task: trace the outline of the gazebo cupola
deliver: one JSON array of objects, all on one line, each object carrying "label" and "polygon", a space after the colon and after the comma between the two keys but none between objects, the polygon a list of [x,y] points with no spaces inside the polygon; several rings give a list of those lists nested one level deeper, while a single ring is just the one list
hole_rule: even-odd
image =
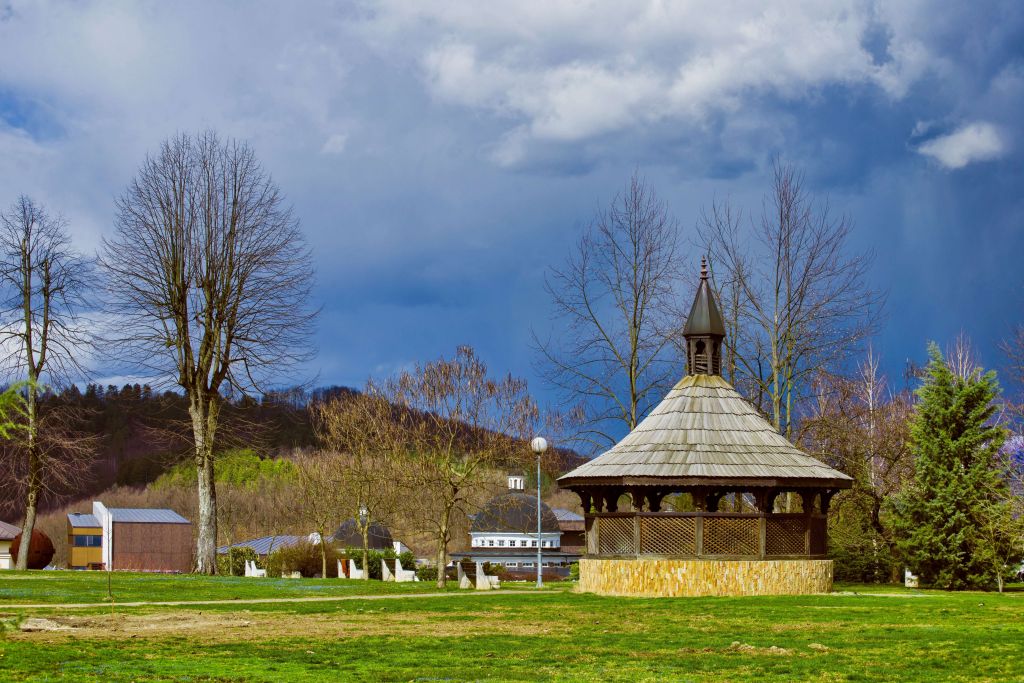
[{"label": "gazebo cupola", "polygon": [[[726,330],[708,279],[706,262],[702,262],[701,278],[683,334],[686,340],[688,372],[632,431],[608,451],[561,477],[558,485],[579,494],[586,516],[587,554],[580,562],[580,588],[600,593],[634,595],[685,595],[820,592],[831,588],[832,564],[826,559],[827,513],[832,495],[851,486],[853,479],[796,448],[721,376],[721,359]],[[629,501],[629,510],[619,511],[620,498]]]},{"label": "gazebo cupola", "polygon": [[725,337],[725,329],[723,320],[709,285],[706,259],[702,257],[701,274],[697,292],[683,331],[683,335],[686,341],[687,357],[687,375],[721,375],[721,352]]}]

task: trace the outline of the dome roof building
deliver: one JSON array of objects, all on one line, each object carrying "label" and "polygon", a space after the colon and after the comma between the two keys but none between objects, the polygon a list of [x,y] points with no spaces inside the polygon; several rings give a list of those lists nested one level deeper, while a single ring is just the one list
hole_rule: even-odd
[{"label": "dome roof building", "polygon": [[[520,491],[510,490],[491,499],[474,518],[470,530],[471,534],[485,532],[512,532],[537,535],[537,499]],[[547,505],[541,502],[541,533],[556,533],[560,531],[557,517]]]},{"label": "dome roof building", "polygon": [[[508,476],[509,490],[494,497],[473,517],[470,528],[470,551],[465,553],[453,553],[452,558],[457,561],[466,559],[476,562],[486,562],[503,565],[511,571],[535,571],[538,545],[537,512],[537,497],[524,493],[525,477],[518,474]],[[540,502],[540,539],[542,555],[542,567],[564,567],[578,559],[579,554],[563,552],[561,548],[562,532],[558,518],[549,506]]]},{"label": "dome roof building", "polygon": [[[349,518],[340,525],[329,539],[342,548],[362,548],[363,544],[359,527],[354,518]],[[368,548],[372,550],[382,550],[394,548],[394,542],[390,531],[386,525],[376,521],[371,521],[368,528]]]}]

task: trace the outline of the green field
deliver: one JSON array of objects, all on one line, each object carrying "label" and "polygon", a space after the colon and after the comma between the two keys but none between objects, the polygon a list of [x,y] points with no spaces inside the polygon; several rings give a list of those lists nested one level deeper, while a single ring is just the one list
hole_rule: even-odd
[{"label": "green field", "polygon": [[[279,581],[252,579],[113,575],[116,600],[240,599],[352,595],[353,600],[131,607],[103,602],[107,583],[104,574],[41,573],[0,575],[0,680],[171,681],[471,680],[878,681],[1024,681],[1024,592],[959,594],[866,586],[838,586],[836,595],[794,597],[673,599],[625,599],[576,594],[565,584],[538,593],[525,585],[511,593],[450,592],[438,595],[398,595],[430,590],[428,585],[328,580]],[[84,608],[13,608],[17,603],[98,603]],[[392,594],[377,600],[364,594]]]}]

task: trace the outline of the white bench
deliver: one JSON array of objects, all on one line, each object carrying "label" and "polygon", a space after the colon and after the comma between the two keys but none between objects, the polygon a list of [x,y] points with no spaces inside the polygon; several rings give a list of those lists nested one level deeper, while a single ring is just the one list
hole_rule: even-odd
[{"label": "white bench", "polygon": [[258,568],[255,561],[246,560],[245,563],[245,571],[244,576],[249,577],[266,577],[266,570]]},{"label": "white bench", "polygon": [[395,565],[394,580],[397,582],[411,582],[418,581],[415,570],[406,570],[402,568],[400,560],[396,558],[395,561]]}]

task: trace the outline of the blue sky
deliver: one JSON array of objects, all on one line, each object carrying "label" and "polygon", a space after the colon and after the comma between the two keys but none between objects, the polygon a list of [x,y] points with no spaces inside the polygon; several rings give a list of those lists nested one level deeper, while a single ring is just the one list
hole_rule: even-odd
[{"label": "blue sky", "polygon": [[972,336],[986,365],[1001,365],[998,343],[1023,316],[1020,258],[1024,244],[1024,6],[1019,2],[764,2],[751,0],[704,2],[447,2],[0,2],[0,204],[24,192],[66,215],[79,249],[93,251],[113,218],[113,203],[146,155],[171,133],[209,128],[248,140],[295,207],[317,258],[318,356],[308,369],[320,382],[354,385],[471,343],[495,370],[523,375],[545,397],[531,364],[530,329],[548,330],[548,310],[541,283],[547,266],[561,263],[598,206],[606,204],[636,168],[647,177],[687,230],[716,195],[758,211],[773,154],[802,167],[809,188],[855,220],[854,248],[876,250],[873,281],[889,291],[887,323],[874,344],[892,374],[909,358],[923,360],[927,339],[949,342],[962,328]]}]

